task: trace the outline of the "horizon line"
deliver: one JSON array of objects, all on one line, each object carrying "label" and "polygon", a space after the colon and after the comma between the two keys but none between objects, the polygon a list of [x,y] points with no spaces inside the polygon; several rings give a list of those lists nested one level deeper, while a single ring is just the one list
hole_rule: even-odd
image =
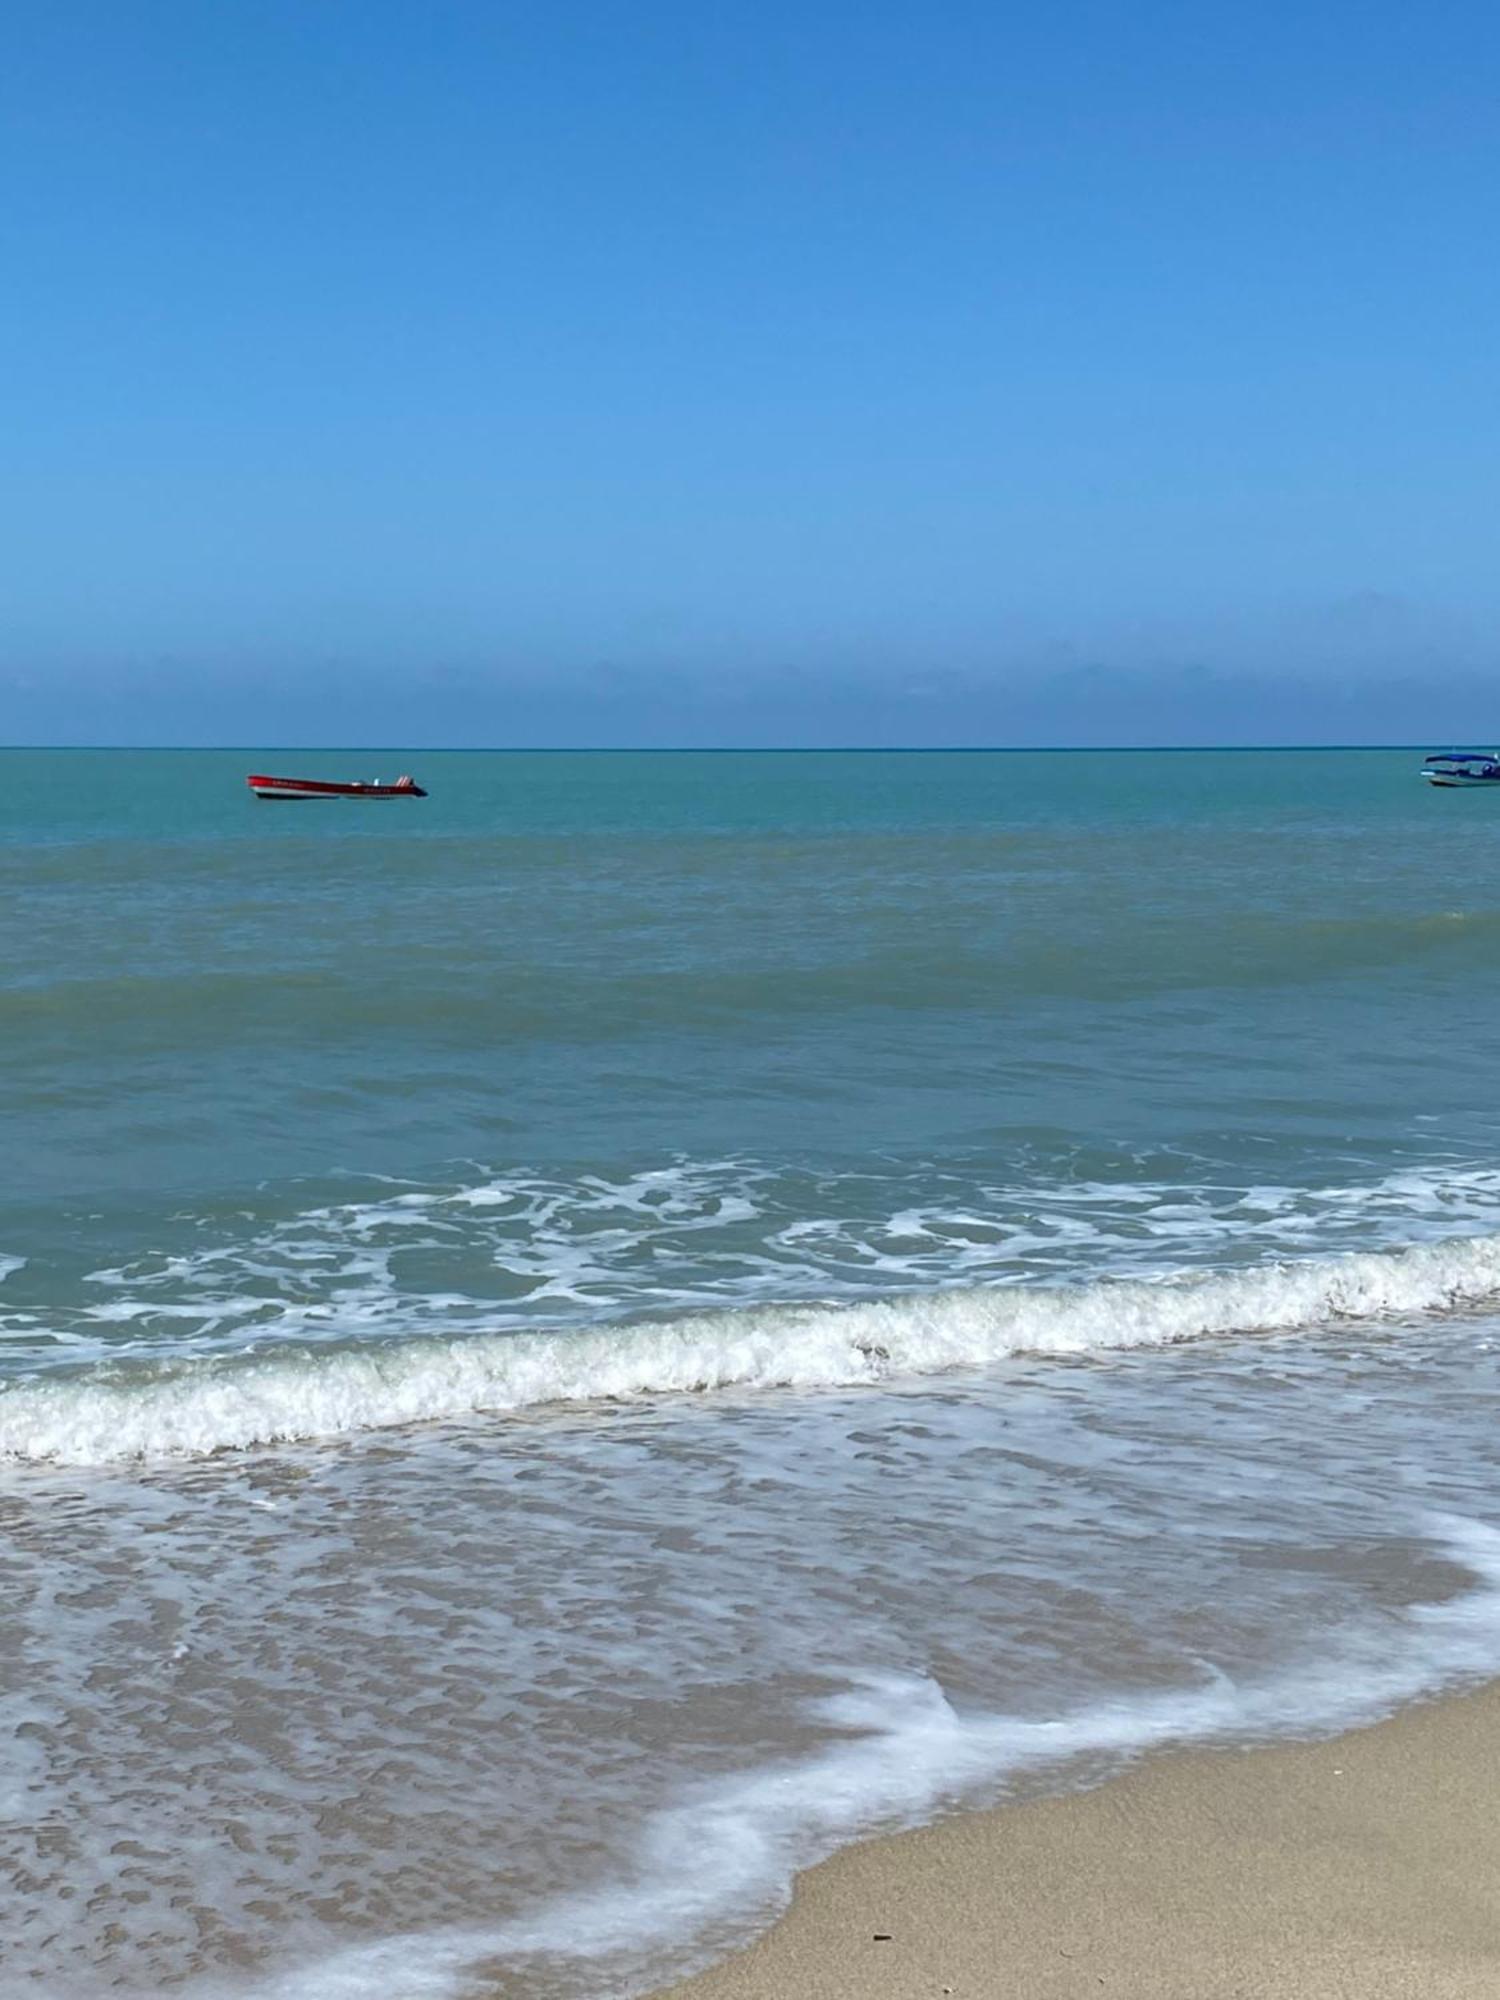
[{"label": "horizon line", "polygon": [[323,742],[84,743],[0,743],[0,753],[65,752],[137,754],[344,753],[402,755],[878,755],[1237,754],[1422,751],[1422,742],[1171,743],[1101,744],[753,744],[457,744],[365,743],[331,740]]}]

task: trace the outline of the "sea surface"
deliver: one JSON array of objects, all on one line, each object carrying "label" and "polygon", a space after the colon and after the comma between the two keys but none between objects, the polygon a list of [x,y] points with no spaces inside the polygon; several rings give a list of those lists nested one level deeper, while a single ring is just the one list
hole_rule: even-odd
[{"label": "sea surface", "polygon": [[[581,2000],[643,1992],[741,1942],[781,1907],[794,1868],[863,1833],[1101,1776],[1154,1747],[1326,1732],[1500,1669],[1500,800],[1421,786],[1416,753],[574,754],[11,752],[0,772],[0,1995],[258,2000]],[[389,778],[410,767],[426,801],[267,806],[249,798],[247,770]]]}]

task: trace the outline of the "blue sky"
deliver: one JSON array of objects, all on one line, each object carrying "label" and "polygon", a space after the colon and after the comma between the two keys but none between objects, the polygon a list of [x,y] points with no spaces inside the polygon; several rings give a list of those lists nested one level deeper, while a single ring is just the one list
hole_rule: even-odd
[{"label": "blue sky", "polygon": [[0,740],[700,743],[1417,740],[1500,729],[1497,14],[1480,6],[1055,4],[452,4],[445,0],[13,0],[0,23],[0,438]]}]

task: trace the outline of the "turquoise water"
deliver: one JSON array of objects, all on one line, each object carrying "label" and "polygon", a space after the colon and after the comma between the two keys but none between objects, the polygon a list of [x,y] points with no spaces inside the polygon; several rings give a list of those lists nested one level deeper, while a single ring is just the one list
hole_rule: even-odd
[{"label": "turquoise water", "polygon": [[[160,1990],[480,1994],[500,1965],[532,1995],[631,1992],[731,1943],[774,1906],[792,1866],[844,1838],[1028,1783],[1071,1782],[1153,1743],[1325,1728],[1500,1663],[1492,1428],[1500,1264],[1495,801],[1421,786],[1416,753],[447,754],[0,752],[0,1470],[9,1530],[0,1659],[18,1714],[7,1778],[19,1809],[3,1918],[31,1991]],[[411,767],[426,801],[269,806],[249,798],[247,771],[390,778]],[[136,1855],[131,1831],[148,1796],[158,1837]]]},{"label": "turquoise water", "polygon": [[[445,755],[424,760],[431,799],[374,806],[255,804],[241,785],[246,767],[381,773],[369,755],[8,753],[0,762],[0,894],[6,914],[0,1076],[8,1118],[0,1249],[29,1258],[4,1297],[60,1332],[98,1325],[89,1272],[270,1233],[313,1211],[370,1198],[389,1176],[452,1192],[496,1175],[622,1179],[679,1162],[747,1162],[785,1184],[786,1219],[862,1221],[984,1181],[1045,1205],[1048,1190],[1081,1183],[1166,1186],[1209,1206],[1250,1185],[1371,1181],[1425,1162],[1489,1162],[1500,898],[1490,892],[1500,831],[1484,800],[1427,791],[1405,753],[1038,755]],[[523,1299],[529,1281],[495,1276],[488,1214],[457,1286]],[[315,1267],[276,1288],[306,1305],[338,1299],[338,1283]],[[6,1350],[20,1367],[35,1356],[24,1336]]]}]

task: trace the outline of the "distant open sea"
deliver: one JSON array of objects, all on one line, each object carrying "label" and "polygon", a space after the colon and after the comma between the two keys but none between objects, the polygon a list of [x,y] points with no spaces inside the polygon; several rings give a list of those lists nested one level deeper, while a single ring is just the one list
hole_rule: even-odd
[{"label": "distant open sea", "polygon": [[[640,1993],[730,1948],[776,1912],[796,1867],[861,1834],[1026,1792],[1090,1782],[1151,1747],[1326,1732],[1500,1668],[1500,797],[1427,789],[1411,752],[577,754],[5,751],[0,768],[0,1995],[258,2000],[573,2000]],[[426,801],[258,805],[245,773],[391,778],[409,766]]]}]

